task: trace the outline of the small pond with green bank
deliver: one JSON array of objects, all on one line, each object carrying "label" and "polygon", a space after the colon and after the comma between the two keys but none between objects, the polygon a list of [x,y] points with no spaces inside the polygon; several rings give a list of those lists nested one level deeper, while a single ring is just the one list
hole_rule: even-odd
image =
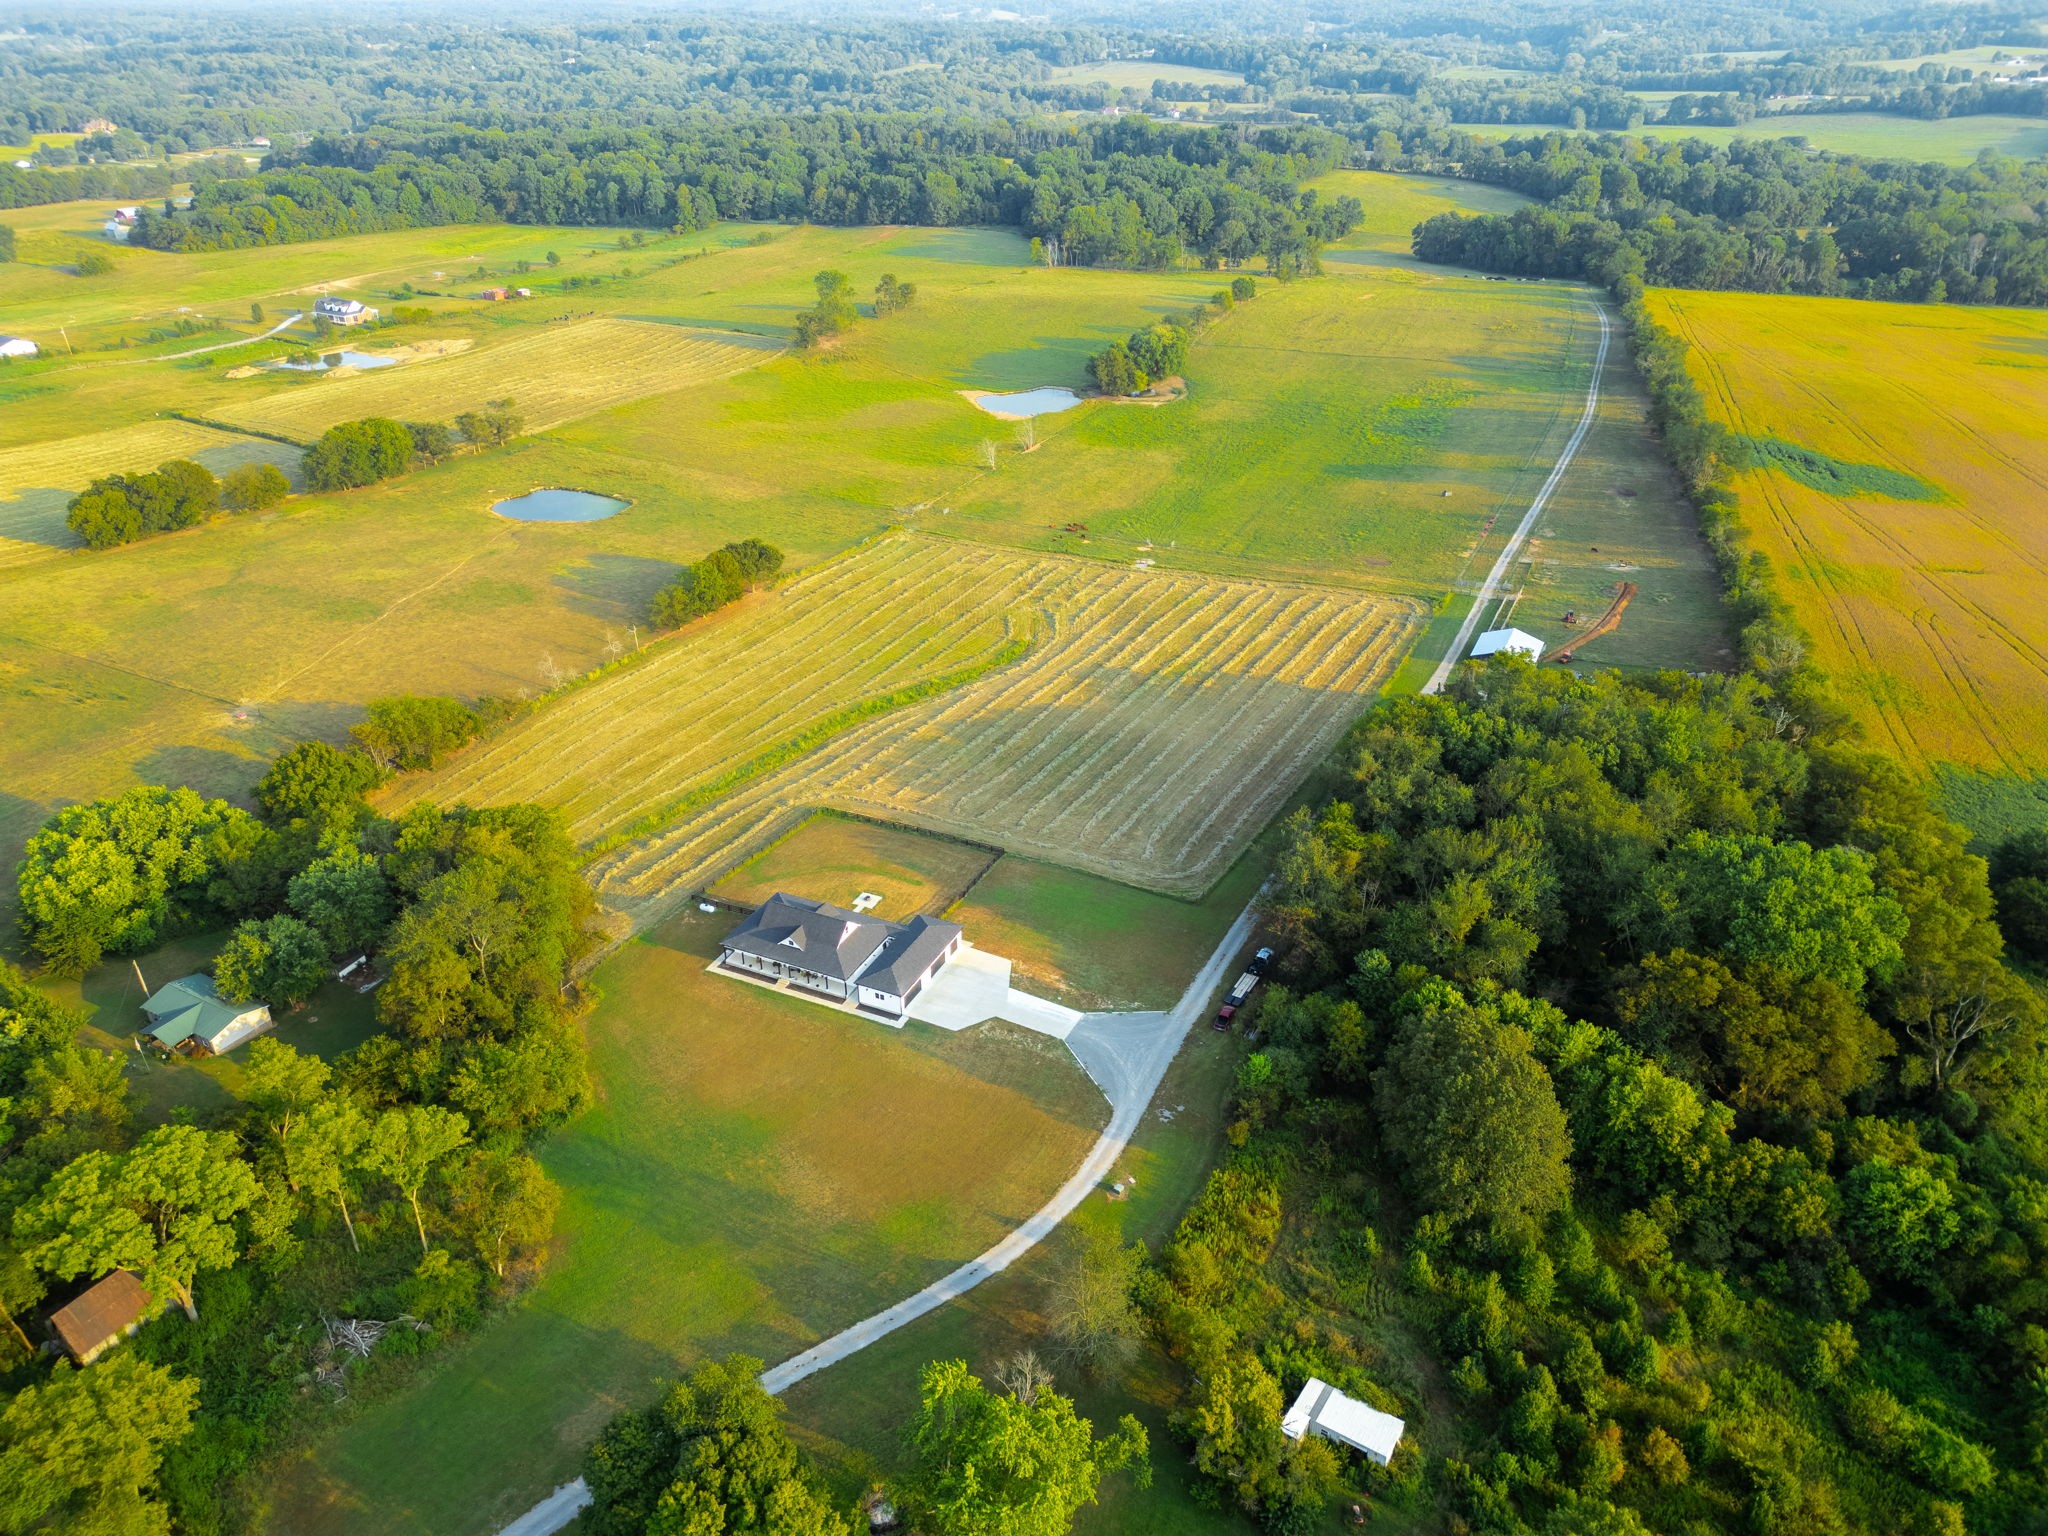
[{"label": "small pond with green bank", "polygon": [[545,487],[518,497],[495,502],[491,509],[498,515],[516,520],[542,522],[587,522],[608,518],[626,509],[629,501],[585,491]]}]

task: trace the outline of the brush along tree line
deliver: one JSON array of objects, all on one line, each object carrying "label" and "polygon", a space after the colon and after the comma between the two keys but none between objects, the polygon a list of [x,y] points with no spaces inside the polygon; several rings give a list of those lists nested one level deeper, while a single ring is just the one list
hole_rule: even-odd
[{"label": "brush along tree line", "polygon": [[[582,1046],[563,990],[593,906],[566,834],[550,811],[415,808],[393,822],[367,809],[361,796],[382,774],[363,754],[309,742],[283,755],[257,788],[258,816],[183,789],[147,787],[61,812],[32,840],[19,876],[23,934],[52,975],[77,974],[103,953],[136,954],[177,935],[238,923],[215,967],[221,991],[289,1008],[342,959],[372,948],[385,979],[375,996],[382,1033],[329,1063],[267,1035],[249,1047],[240,1103],[197,1124],[140,1127],[118,1058],[78,1044],[85,1016],[0,966],[0,1093],[11,1107],[0,1134],[0,1284],[17,1395],[0,1416],[0,1525],[10,1528],[217,1530],[239,1498],[233,1481],[332,1398],[306,1386],[325,1318],[399,1318],[364,1367],[380,1382],[477,1323],[544,1249],[559,1195],[530,1154],[535,1140],[579,1107],[587,1091]],[[119,1269],[135,1272],[151,1295],[192,1315],[156,1319],[112,1361],[82,1372],[35,1357],[18,1322],[52,1290]],[[119,1443],[119,1478],[87,1452]]]},{"label": "brush along tree line", "polygon": [[1128,1414],[1114,1432],[1100,1437],[1029,1353],[1005,1361],[994,1391],[958,1360],[930,1362],[921,1373],[918,1409],[903,1431],[909,1469],[871,1491],[859,1509],[834,1508],[834,1500],[780,1421],[781,1404],[758,1384],[763,1362],[743,1356],[702,1364],[651,1407],[616,1415],[587,1453],[584,1472],[593,1500],[585,1521],[593,1536],[679,1536],[685,1532],[757,1531],[767,1536],[850,1536],[883,1498],[922,1536],[1066,1536],[1079,1509],[1095,1502],[1103,1478],[1130,1469],[1141,1486],[1149,1483],[1148,1440],[1144,1427]]},{"label": "brush along tree line", "polygon": [[1089,358],[1088,375],[1103,393],[1126,396],[1141,393],[1156,380],[1176,375],[1184,367],[1193,334],[1221,315],[1256,296],[1256,283],[1249,276],[1239,276],[1204,304],[1140,330]]},{"label": "brush along tree line", "polygon": [[[192,526],[223,510],[236,513],[267,509],[291,494],[291,482],[274,463],[240,465],[218,478],[197,462],[178,458],[147,472],[99,477],[68,503],[66,523],[91,549],[100,550]],[[453,425],[372,418],[332,426],[301,455],[301,477],[309,491],[356,489],[406,472],[417,465],[435,463],[465,447],[479,450],[504,444],[522,430],[522,420],[508,399],[480,411],[458,414]]]}]

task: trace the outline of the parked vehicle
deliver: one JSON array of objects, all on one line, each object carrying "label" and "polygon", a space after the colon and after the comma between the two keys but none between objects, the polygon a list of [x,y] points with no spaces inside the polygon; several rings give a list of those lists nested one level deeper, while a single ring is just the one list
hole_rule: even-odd
[{"label": "parked vehicle", "polygon": [[1275,952],[1269,947],[1261,947],[1247,965],[1247,974],[1262,979],[1275,956]]},{"label": "parked vehicle", "polygon": [[1227,1031],[1236,1013],[1248,1000],[1261,979],[1256,971],[1247,969],[1235,982],[1223,1002],[1216,1017],[1213,1027],[1220,1031]]}]

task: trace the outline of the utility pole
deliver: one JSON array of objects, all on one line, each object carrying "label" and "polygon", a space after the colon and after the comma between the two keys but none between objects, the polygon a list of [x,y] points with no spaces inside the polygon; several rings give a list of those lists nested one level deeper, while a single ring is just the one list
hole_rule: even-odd
[{"label": "utility pole", "polygon": [[139,961],[131,959],[131,964],[134,969],[139,988],[145,998],[149,995],[149,990],[139,967]]}]

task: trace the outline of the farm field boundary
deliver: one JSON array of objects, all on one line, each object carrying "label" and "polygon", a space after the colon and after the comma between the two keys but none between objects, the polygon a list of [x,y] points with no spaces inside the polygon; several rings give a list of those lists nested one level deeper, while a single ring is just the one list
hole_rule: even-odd
[{"label": "farm field boundary", "polygon": [[[824,807],[1014,851],[1181,896],[1205,891],[1369,700],[1421,626],[1421,603],[1358,592],[1125,567],[901,533],[878,540],[670,643],[662,656],[581,689],[434,774],[410,777],[385,797],[393,810],[422,799],[479,803],[538,801],[562,808],[579,843],[600,853],[593,871],[604,896],[643,928]],[[1026,622],[1038,636],[1022,657],[880,717],[857,722],[769,772],[736,778],[733,771],[847,709],[843,701],[897,691],[989,661]],[[682,810],[658,830],[641,830],[643,820],[673,805]],[[621,829],[640,835],[614,848]]]},{"label": "farm field boundary", "polygon": [[[1767,461],[1738,475],[1752,541],[1767,554],[1824,667],[1873,740],[1928,775],[1963,770],[2037,781],[2048,774],[2048,616],[2038,599],[2048,584],[2048,459],[2038,427],[2048,407],[2048,321],[2034,311],[1879,304],[1859,301],[1661,291],[1652,296],[1655,312],[1690,344],[1692,367],[1714,414],[1738,433],[1773,439],[1858,469],[1854,490],[1833,492]],[[1943,492],[1939,501],[1877,494],[1892,478]]]},{"label": "farm field boundary", "polygon": [[442,420],[502,398],[512,398],[531,431],[539,431],[620,403],[720,378],[764,362],[779,349],[676,325],[603,317],[566,325],[540,327],[501,344],[348,378],[301,383],[248,402],[224,407],[217,414],[228,424],[308,442],[337,422],[373,416]]}]

